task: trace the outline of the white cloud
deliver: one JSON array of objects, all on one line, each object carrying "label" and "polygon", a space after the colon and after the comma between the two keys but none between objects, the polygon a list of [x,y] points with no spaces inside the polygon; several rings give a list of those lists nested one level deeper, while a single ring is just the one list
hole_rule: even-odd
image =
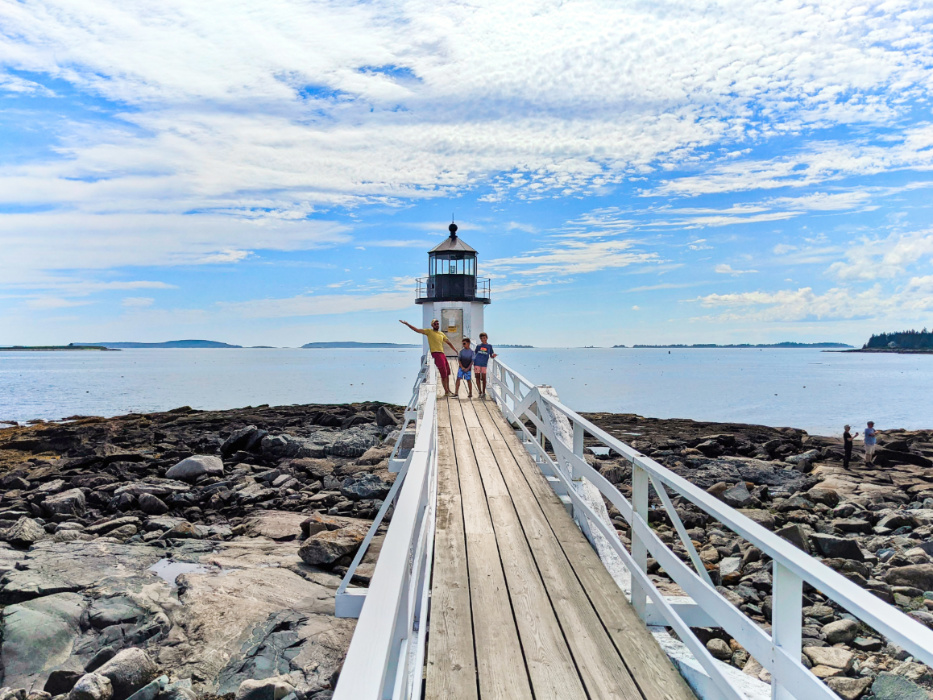
[{"label": "white cloud", "polygon": [[743,270],[734,269],[728,264],[717,264],[714,271],[718,274],[728,274],[733,276],[737,276],[759,272],[753,269]]},{"label": "white cloud", "polygon": [[846,252],[846,262],[836,262],[830,266],[829,273],[841,280],[859,280],[868,281],[901,278],[910,267],[927,262],[933,255],[933,229],[910,233],[893,233],[884,239],[864,239],[852,245]]},{"label": "white cloud", "polygon": [[517,256],[488,261],[485,266],[494,270],[507,271],[522,275],[552,275],[563,276],[594,272],[605,269],[622,268],[634,265],[657,264],[663,262],[657,253],[640,251],[635,248],[639,241],[627,240],[579,241],[571,238],[560,240],[542,249]]},{"label": "white cloud", "polygon": [[47,296],[43,296],[30,299],[26,301],[26,306],[31,309],[43,311],[46,310],[54,310],[86,305],[91,302]]},{"label": "white cloud", "polygon": [[220,313],[246,319],[300,317],[339,314],[367,311],[383,311],[407,309],[412,306],[412,292],[386,292],[368,295],[350,294],[306,295],[280,299],[264,299],[239,302],[221,302],[216,305]]},{"label": "white cloud", "polygon": [[122,306],[132,308],[145,308],[153,305],[156,299],[149,297],[125,297],[122,301]]}]

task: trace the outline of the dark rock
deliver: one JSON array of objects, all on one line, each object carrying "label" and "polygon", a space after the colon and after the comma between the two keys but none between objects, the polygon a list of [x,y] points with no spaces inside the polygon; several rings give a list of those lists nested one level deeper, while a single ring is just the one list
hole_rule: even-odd
[{"label": "dark rock", "polygon": [[27,548],[39,540],[44,539],[47,535],[46,531],[39,523],[32,519],[26,517],[22,517],[10,527],[4,531],[0,532],[0,538],[8,542],[16,547]]},{"label": "dark rock", "polygon": [[736,508],[743,508],[749,506],[753,499],[746,486],[745,482],[741,481],[734,486],[723,493],[719,498],[729,505]]},{"label": "dark rock", "polygon": [[864,561],[864,555],[856,540],[850,539],[824,534],[815,533],[810,536],[810,540],[816,550],[826,557],[837,558],[850,559],[858,561]]},{"label": "dark rock", "polygon": [[808,553],[810,552],[808,540],[806,532],[799,524],[790,524],[776,531],[776,534],[803,551]]},{"label": "dark rock", "polygon": [[161,515],[169,511],[169,507],[160,499],[152,494],[144,493],[139,496],[138,501],[140,510],[149,515]]},{"label": "dark rock", "polygon": [[840,498],[838,492],[832,489],[826,488],[819,486],[815,486],[806,492],[807,497],[812,501],[817,503],[821,503],[832,508],[839,504]]},{"label": "dark rock", "polygon": [[398,421],[392,412],[384,406],[381,406],[376,410],[375,417],[376,424],[380,427],[396,426],[398,425]]},{"label": "dark rock", "polygon": [[161,676],[141,688],[132,694],[127,700],[154,700],[168,684],[168,676]]},{"label": "dark rock", "polygon": [[43,510],[47,513],[55,515],[80,516],[84,514],[86,509],[86,500],[83,492],[79,489],[75,488],[48,497],[43,501],[42,506]]},{"label": "dark rock", "polygon": [[229,434],[230,435],[221,446],[221,454],[225,456],[231,455],[238,451],[254,452],[259,450],[262,440],[269,432],[259,429],[253,424]]},{"label": "dark rock", "polygon": [[44,686],[44,690],[54,696],[68,693],[83,674],[79,671],[65,670],[58,669],[51,672]]},{"label": "dark rock", "polygon": [[928,468],[933,467],[933,460],[914,453],[897,451],[881,448],[877,448],[874,457],[874,463],[883,467],[885,467],[902,464],[909,464],[924,468]]},{"label": "dark rock", "polygon": [[144,611],[139,608],[132,600],[124,596],[116,596],[108,598],[102,598],[95,601],[88,610],[89,621],[96,628],[100,629],[117,624],[135,622],[144,615]]},{"label": "dark rock", "polygon": [[342,482],[340,489],[342,495],[352,500],[375,499],[375,498],[382,499],[387,495],[390,489],[390,485],[374,474],[364,474],[358,478],[349,477]]}]

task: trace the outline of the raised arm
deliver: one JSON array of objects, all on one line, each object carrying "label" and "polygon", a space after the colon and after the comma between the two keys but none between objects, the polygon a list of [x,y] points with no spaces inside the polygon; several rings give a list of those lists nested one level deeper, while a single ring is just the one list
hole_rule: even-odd
[{"label": "raised arm", "polygon": [[445,341],[448,346],[458,355],[458,351],[456,347],[452,344],[450,340],[445,337]]},{"label": "raised arm", "polygon": [[399,322],[405,325],[413,331],[420,334],[425,334],[423,329],[420,329],[414,326],[406,321],[400,319]]}]

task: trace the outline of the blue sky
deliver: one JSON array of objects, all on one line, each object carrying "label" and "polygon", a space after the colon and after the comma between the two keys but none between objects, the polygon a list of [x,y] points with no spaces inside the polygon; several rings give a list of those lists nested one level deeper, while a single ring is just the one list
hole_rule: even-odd
[{"label": "blue sky", "polygon": [[395,319],[419,320],[412,287],[454,213],[464,239],[480,252],[480,274],[494,279],[486,330],[499,342],[559,345],[683,342],[865,341],[872,332],[933,325],[933,219],[930,209],[933,160],[933,7],[930,3],[620,2],[542,0],[458,2],[133,1],[0,2],[0,344],[207,338],[235,343],[293,346],[316,340],[412,341]]}]

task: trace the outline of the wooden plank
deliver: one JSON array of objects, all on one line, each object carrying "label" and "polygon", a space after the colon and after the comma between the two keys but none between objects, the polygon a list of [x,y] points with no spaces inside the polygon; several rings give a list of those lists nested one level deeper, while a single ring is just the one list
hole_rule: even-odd
[{"label": "wooden plank", "polygon": [[[495,536],[471,444],[454,434],[454,452],[458,470],[463,511],[477,667],[480,697],[484,700],[532,700],[532,693]],[[456,399],[447,401],[453,413],[459,405]]]},{"label": "wooden plank", "polygon": [[432,591],[426,672],[426,699],[431,700],[478,700],[478,696],[465,537],[459,481],[454,456],[447,401],[439,400],[438,408],[438,483]]},{"label": "wooden plank", "polygon": [[[577,666],[591,697],[625,700],[641,700],[642,695],[585,593],[527,482],[489,412],[479,409],[480,424],[490,438],[489,443],[516,507],[524,530]],[[565,511],[566,527],[578,530]]]},{"label": "wooden plank", "polygon": [[470,401],[460,402],[462,416],[453,405],[450,419],[458,454],[471,445],[475,456],[498,546],[520,637],[525,661],[536,699],[586,700],[587,696],[526,540],[514,506]]},{"label": "wooden plank", "polygon": [[[490,436],[495,429],[509,451],[548,522],[574,572],[640,689],[647,700],[695,700],[696,697],[644,625],[591,546],[569,516],[558,498],[511,428],[494,405],[484,404],[490,423],[484,423]],[[500,466],[507,460],[500,459]]]}]

